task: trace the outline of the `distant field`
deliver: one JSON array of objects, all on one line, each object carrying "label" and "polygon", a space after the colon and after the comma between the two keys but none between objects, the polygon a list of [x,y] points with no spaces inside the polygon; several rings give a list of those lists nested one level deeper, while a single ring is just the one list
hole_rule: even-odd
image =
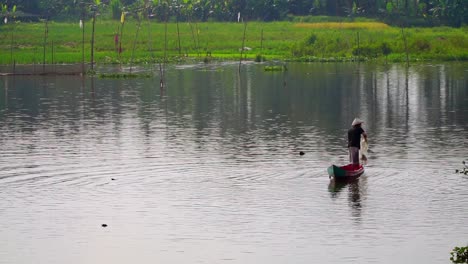
[{"label": "distant field", "polygon": [[[249,59],[255,58],[308,61],[321,60],[384,59],[391,61],[403,61],[406,57],[402,29],[375,22],[331,22],[309,23],[277,22],[265,23],[257,22],[247,23],[244,56]],[[165,55],[171,61],[190,58],[201,59],[211,53],[211,59],[239,59],[244,29],[244,23],[179,23],[167,23],[167,36],[165,23],[143,22],[135,43],[134,62],[139,63],[162,61]],[[82,61],[82,32],[78,23],[67,23],[49,22],[47,39],[44,39],[45,23],[21,23],[0,25],[0,64],[8,64],[44,63],[74,63]],[[411,60],[468,60],[468,28],[410,28],[403,30],[407,40],[407,47]],[[118,54],[114,41],[114,36],[119,31],[120,21],[105,21],[97,20],[95,32],[95,61],[99,63],[127,63],[131,60],[137,29],[135,21],[125,22],[122,38],[122,54]],[[85,61],[90,62],[91,24],[88,20],[85,24]],[[382,47],[387,47],[387,53],[383,52]]]}]

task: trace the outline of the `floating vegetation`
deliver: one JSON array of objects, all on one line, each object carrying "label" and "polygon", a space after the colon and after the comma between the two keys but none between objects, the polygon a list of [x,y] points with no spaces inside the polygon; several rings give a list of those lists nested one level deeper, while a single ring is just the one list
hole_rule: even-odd
[{"label": "floating vegetation", "polygon": [[116,79],[121,79],[140,78],[148,78],[152,77],[152,74],[146,73],[101,73],[97,76],[99,76],[99,78]]},{"label": "floating vegetation", "polygon": [[272,66],[265,66],[264,69],[266,71],[287,71],[287,69],[286,65],[274,65]]},{"label": "floating vegetation", "polygon": [[329,62],[333,63],[338,62],[351,62],[364,61],[368,60],[367,58],[363,57],[357,58],[359,57],[320,57],[310,56],[307,56],[298,58],[288,60],[290,61],[299,62],[320,62],[325,63]]},{"label": "floating vegetation", "polygon": [[468,246],[464,246],[466,247],[455,247],[450,254],[451,254],[450,261],[451,259],[452,263],[468,263]]},{"label": "floating vegetation", "polygon": [[93,69],[89,69],[86,71],[86,75],[88,75],[92,76],[96,75],[96,71]]}]

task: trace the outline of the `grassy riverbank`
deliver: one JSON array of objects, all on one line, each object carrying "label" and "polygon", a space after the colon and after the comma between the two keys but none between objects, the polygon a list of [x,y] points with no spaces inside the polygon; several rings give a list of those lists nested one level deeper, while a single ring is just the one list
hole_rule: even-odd
[{"label": "grassy riverbank", "polygon": [[[251,59],[262,57],[267,60],[274,59],[308,61],[350,60],[358,58],[363,59],[377,59],[393,61],[402,61],[406,59],[405,37],[410,60],[468,60],[468,28],[410,28],[404,29],[391,27],[382,23],[372,22],[337,23],[249,22],[246,27],[244,56]],[[175,60],[191,58],[203,59],[210,53],[212,59],[239,59],[245,26],[241,23],[179,23],[180,49],[176,23],[167,23],[167,41],[165,41],[166,27],[165,23],[142,22],[135,47],[134,62],[138,63],[162,61],[165,56],[170,60]],[[48,23],[48,36],[44,39],[45,23],[19,23],[0,26],[0,64],[12,64],[43,63],[44,59],[46,63],[76,63],[82,61],[82,32],[78,24],[52,22]],[[116,21],[103,21],[97,20],[95,32],[95,62],[100,63],[127,63],[131,61],[137,26],[135,21],[126,22],[123,29],[122,42],[122,53],[118,55],[114,41],[114,36],[119,30],[120,23]],[[88,20],[85,24],[85,61],[90,62],[91,24]]]}]

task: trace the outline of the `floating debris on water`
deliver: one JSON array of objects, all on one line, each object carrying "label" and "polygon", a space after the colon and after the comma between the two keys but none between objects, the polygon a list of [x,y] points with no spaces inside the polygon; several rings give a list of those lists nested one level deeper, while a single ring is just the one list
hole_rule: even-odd
[{"label": "floating debris on water", "polygon": [[265,66],[264,69],[266,71],[286,71],[288,70],[286,66],[287,65],[280,65],[276,66]]},{"label": "floating debris on water", "polygon": [[456,168],[455,173],[458,173],[468,175],[468,166],[465,161],[462,161],[462,163],[464,166],[464,168],[460,169],[462,170],[457,169]]},{"label": "floating debris on water", "polygon": [[141,78],[148,78],[152,77],[152,75],[148,73],[101,73],[97,76],[99,76],[99,78],[118,79]]}]

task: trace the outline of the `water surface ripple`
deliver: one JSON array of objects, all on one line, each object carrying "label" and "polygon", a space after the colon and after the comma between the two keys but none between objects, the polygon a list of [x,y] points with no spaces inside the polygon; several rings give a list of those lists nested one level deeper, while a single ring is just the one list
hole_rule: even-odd
[{"label": "water surface ripple", "polygon": [[[331,263],[449,263],[451,248],[467,244],[468,175],[454,173],[468,157],[468,90],[466,78],[466,64],[414,65],[407,69],[401,65],[336,64],[289,64],[287,72],[265,72],[262,64],[244,64],[239,76],[237,63],[168,66],[166,89],[160,90],[158,77],[140,80],[113,80],[70,77],[0,77],[0,98],[0,264],[41,263],[53,264],[72,263]],[[365,120],[364,128],[368,131],[370,151],[365,173],[359,181],[346,184],[331,183],[325,170],[331,163],[342,164],[347,162],[345,134],[355,115]]]}]

